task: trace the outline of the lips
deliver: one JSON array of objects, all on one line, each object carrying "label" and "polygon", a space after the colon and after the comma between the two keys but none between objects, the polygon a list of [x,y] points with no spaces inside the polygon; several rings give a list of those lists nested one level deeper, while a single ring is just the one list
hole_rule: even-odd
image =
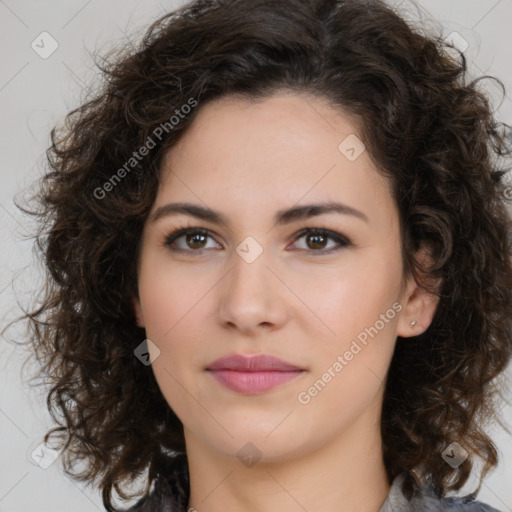
[{"label": "lips", "polygon": [[234,355],[219,359],[209,365],[206,369],[215,379],[219,383],[231,390],[240,393],[252,395],[265,392],[298,377],[306,371],[294,365],[273,356],[265,355],[247,356],[237,355]]},{"label": "lips", "polygon": [[286,362],[276,357],[268,355],[242,356],[241,355],[233,355],[228,357],[220,358],[208,366],[206,370],[233,370],[249,372],[274,371],[298,371],[303,369]]}]

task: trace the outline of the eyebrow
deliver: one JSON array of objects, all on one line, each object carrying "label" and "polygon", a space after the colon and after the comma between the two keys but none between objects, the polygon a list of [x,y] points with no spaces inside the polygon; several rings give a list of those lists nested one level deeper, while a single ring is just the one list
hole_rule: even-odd
[{"label": "eyebrow", "polygon": [[[290,208],[277,211],[274,217],[274,224],[279,225],[285,225],[297,221],[329,213],[335,213],[352,216],[369,223],[368,217],[362,212],[354,208],[344,204],[336,202],[324,202],[326,203],[309,204]],[[150,220],[154,222],[164,217],[180,214],[190,215],[199,219],[211,222],[215,224],[224,224],[229,227],[229,221],[227,217],[221,213],[206,207],[190,203],[180,202],[176,203],[169,203],[157,208]]]}]

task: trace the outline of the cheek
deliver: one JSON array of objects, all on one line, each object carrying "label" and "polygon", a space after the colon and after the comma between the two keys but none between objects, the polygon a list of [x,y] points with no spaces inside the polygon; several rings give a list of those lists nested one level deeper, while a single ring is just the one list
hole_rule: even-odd
[{"label": "cheek", "polygon": [[315,340],[315,349],[312,359],[313,364],[311,376],[300,390],[302,394],[296,398],[304,409],[303,421],[307,422],[310,415],[321,417],[328,413],[331,419],[333,432],[340,426],[356,418],[375,402],[377,396],[384,388],[386,376],[392,357],[396,340],[396,329],[398,314],[402,306],[395,300],[394,287],[381,277],[381,281],[368,288],[361,288],[361,280],[356,277],[331,288],[330,298],[339,299],[338,305],[332,302],[324,307],[325,321],[333,332],[311,338]]},{"label": "cheek", "polygon": [[[328,387],[344,395],[354,393],[358,393],[364,389],[378,387],[384,379],[391,360],[396,340],[398,315],[403,306],[397,301],[401,269],[391,260],[381,259],[366,267],[364,272],[352,272],[329,284],[324,294],[314,294],[310,297],[312,303],[316,303],[324,327],[317,328],[317,333],[321,331],[324,335],[316,336],[310,331],[310,337],[315,340],[315,347],[317,364],[314,377],[334,383]],[[334,373],[337,378],[331,378]]]},{"label": "cheek", "polygon": [[186,266],[172,265],[168,256],[164,252],[148,251],[148,255],[143,255],[141,262],[139,276],[139,292],[146,330],[148,337],[152,336],[163,343],[183,323],[188,321],[197,314],[197,306],[204,298],[211,286],[209,278],[197,275],[192,266]]},{"label": "cheek", "polygon": [[[400,263],[391,255],[387,259],[380,250],[376,256],[358,254],[343,268],[338,271],[322,276],[316,276],[315,282],[309,281],[299,288],[300,293],[304,300],[322,321],[316,324],[325,335],[323,339],[329,343],[329,339],[335,336],[339,338],[353,337],[366,328],[375,324],[389,310],[386,320],[392,320],[396,315],[396,310],[391,307],[398,297],[401,273]],[[383,329],[379,322],[379,330]]]},{"label": "cheek", "polygon": [[148,280],[139,287],[140,295],[144,305],[144,316],[146,335],[158,348],[157,358],[152,358],[151,367],[161,392],[167,403],[182,422],[187,416],[187,412],[193,405],[188,393],[194,393],[195,382],[190,378],[196,375],[195,366],[200,366],[196,355],[201,352],[198,346],[201,339],[196,332],[199,325],[194,321],[201,305],[197,304],[200,299],[183,283],[166,280],[161,276],[153,281]]},{"label": "cheek", "polygon": [[169,264],[169,259],[163,254],[148,251],[147,255],[142,256],[139,275],[139,294],[144,320],[146,335],[160,350],[152,365],[155,376],[166,398],[170,398],[178,392],[179,385],[173,376],[181,383],[184,379],[183,374],[188,373],[185,377],[202,364],[202,360],[198,355],[202,353],[203,344],[209,341],[201,331],[205,329],[205,319],[208,319],[208,314],[204,309],[207,304],[206,296],[215,281],[212,279],[199,277],[191,271],[183,272]]}]

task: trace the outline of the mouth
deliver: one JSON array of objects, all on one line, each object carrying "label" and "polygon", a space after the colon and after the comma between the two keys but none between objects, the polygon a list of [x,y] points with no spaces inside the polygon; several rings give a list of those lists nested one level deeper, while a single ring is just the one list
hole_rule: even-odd
[{"label": "mouth", "polygon": [[245,394],[259,394],[265,392],[296,378],[307,371],[301,368],[273,356],[266,355],[246,356],[236,354],[231,356],[219,359],[209,365],[206,369],[219,383],[231,390]]}]

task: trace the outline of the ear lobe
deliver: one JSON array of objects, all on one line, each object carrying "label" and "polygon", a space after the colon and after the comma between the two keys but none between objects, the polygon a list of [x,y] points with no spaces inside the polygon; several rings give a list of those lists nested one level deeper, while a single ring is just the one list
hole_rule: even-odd
[{"label": "ear lobe", "polygon": [[398,324],[397,334],[402,337],[409,337],[416,336],[427,330],[431,323],[436,311],[437,305],[439,301],[439,297],[428,292],[425,288],[420,285],[416,284],[413,289],[412,293],[406,295],[406,299]]},{"label": "ear lobe", "polygon": [[134,297],[132,300],[136,320],[136,324],[138,327],[145,328],[144,317],[143,319],[142,309],[140,304],[140,300],[138,298]]},{"label": "ear lobe", "polygon": [[[397,335],[405,338],[419,335],[426,331],[430,325],[435,314],[439,300],[438,296],[431,293],[420,283],[419,283],[411,276],[401,302],[403,306],[398,323]],[[419,251],[418,257],[420,258],[423,265],[431,263],[430,252],[426,250],[423,246]],[[425,277],[425,281],[432,285],[432,289],[439,293],[442,283],[441,279],[434,279]]]}]

